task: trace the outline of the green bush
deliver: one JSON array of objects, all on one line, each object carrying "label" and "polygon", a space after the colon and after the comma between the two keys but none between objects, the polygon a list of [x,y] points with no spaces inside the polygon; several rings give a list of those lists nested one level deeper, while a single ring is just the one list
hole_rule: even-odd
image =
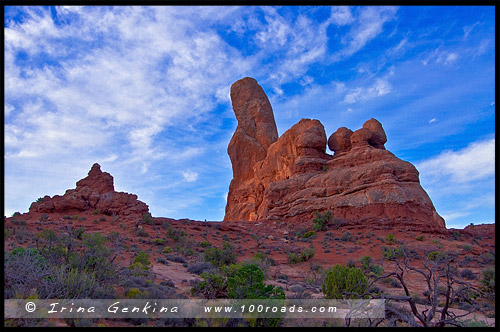
[{"label": "green bush", "polygon": [[134,299],[140,296],[143,293],[137,288],[130,288],[130,290],[128,291],[126,296],[129,298]]},{"label": "green bush", "polygon": [[140,264],[143,269],[145,270],[149,270],[151,265],[150,260],[150,255],[143,251],[140,251],[135,258],[133,262],[134,264],[136,263]]},{"label": "green bush", "polygon": [[313,221],[313,229],[316,231],[326,231],[328,228],[328,226],[331,222],[332,217],[332,213],[331,211],[327,211],[324,215],[322,215],[317,211],[315,211],[315,215],[316,217]]},{"label": "green bush", "polygon": [[211,243],[210,242],[205,240],[205,241],[200,242],[199,245],[204,248],[210,247],[211,245]]},{"label": "green bush", "polygon": [[468,252],[471,252],[473,248],[472,247],[471,245],[465,244],[464,246],[463,244],[463,249]]},{"label": "green bush", "polygon": [[192,287],[191,291],[192,295],[200,295],[207,299],[227,298],[227,287],[225,278],[221,275],[217,273],[202,272],[201,276],[204,280]]},{"label": "green bush", "polygon": [[495,268],[493,267],[487,267],[483,272],[483,279],[481,280],[484,291],[491,294],[495,294]]},{"label": "green bush", "polygon": [[300,253],[300,257],[302,261],[306,261],[314,257],[315,253],[315,249],[311,247],[310,247],[308,248],[307,248],[303,251]]},{"label": "green bush", "polygon": [[284,291],[280,287],[276,288],[271,285],[264,285],[264,279],[265,277],[263,271],[255,264],[244,264],[242,265],[238,265],[230,271],[227,280],[228,297],[235,299],[267,299],[271,298],[280,299],[284,299],[285,297]]},{"label": "green bush", "polygon": [[447,254],[443,252],[437,251],[433,251],[429,253],[427,257],[429,259],[427,260],[435,261],[439,261],[445,259],[447,256]]},{"label": "green bush", "polygon": [[166,235],[167,237],[172,239],[177,242],[178,241],[184,240],[187,236],[187,234],[185,231],[178,229],[174,229],[169,224],[166,233]]},{"label": "green bush", "polygon": [[424,237],[424,235],[420,235],[415,238],[417,241],[423,241]]},{"label": "green bush", "polygon": [[360,259],[361,267],[362,271],[366,274],[371,273],[373,273],[378,276],[382,274],[384,270],[381,266],[374,264],[373,263],[373,258],[369,256],[365,256]]},{"label": "green bush", "polygon": [[163,253],[171,253],[173,251],[171,247],[167,246],[165,246],[163,250]]},{"label": "green bush", "polygon": [[329,299],[358,298],[356,295],[343,295],[343,292],[361,294],[365,292],[368,285],[368,281],[366,277],[363,273],[360,268],[349,267],[338,264],[327,270],[325,279],[322,285],[322,290],[326,297]]},{"label": "green bush", "polygon": [[388,248],[384,246],[382,246],[381,251],[383,259],[389,260],[403,257],[405,253],[403,249],[399,248]]},{"label": "green bush", "polygon": [[316,232],[311,230],[312,231],[309,231],[303,234],[302,237],[303,238],[311,238],[316,236]]},{"label": "green bush", "polygon": [[395,243],[395,239],[393,234],[389,233],[386,238],[386,244],[390,245],[394,243]]},{"label": "green bush", "polygon": [[153,244],[158,245],[164,245],[166,243],[165,239],[157,238],[155,239],[153,239],[152,242]]},{"label": "green bush", "polygon": [[302,252],[298,253],[290,253],[288,256],[288,263],[290,264],[294,264],[306,261],[313,257],[315,253],[315,249],[311,247],[304,249]]},{"label": "green bush", "polygon": [[154,220],[150,213],[148,212],[149,213],[144,213],[142,216],[142,221],[146,224],[151,225],[155,225]]},{"label": "green bush", "polygon": [[224,241],[222,250],[215,247],[209,248],[205,251],[204,256],[204,260],[219,268],[223,266],[227,266],[236,262],[236,255],[233,248],[229,242]]}]

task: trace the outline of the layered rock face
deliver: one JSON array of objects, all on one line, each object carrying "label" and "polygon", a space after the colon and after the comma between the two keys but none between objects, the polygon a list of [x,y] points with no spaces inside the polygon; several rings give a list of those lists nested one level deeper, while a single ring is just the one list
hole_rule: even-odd
[{"label": "layered rock face", "polygon": [[[235,82],[231,88],[231,98],[239,125],[229,144],[228,153],[232,162],[233,176],[229,190],[224,221],[253,220],[280,220],[292,222],[312,221],[316,211],[323,213],[330,210],[335,218],[347,222],[386,223],[418,226],[420,228],[445,229],[444,220],[437,213],[429,197],[420,185],[418,172],[412,164],[401,160],[384,148],[387,138],[382,125],[373,118],[364,123],[363,128],[354,131],[342,126],[327,139],[323,125],[317,120],[303,119],[278,138],[271,106],[261,87],[251,78],[245,78]],[[326,144],[334,153],[333,157],[326,153]]]},{"label": "layered rock face", "polygon": [[40,200],[31,204],[29,212],[34,212],[49,213],[56,212],[60,213],[82,211],[98,209],[104,214],[125,216],[128,215],[137,215],[141,216],[149,211],[148,205],[137,199],[137,195],[114,191],[113,177],[109,173],[101,171],[99,164],[95,163],[89,172],[87,177],[81,180],[76,183],[76,188],[67,190],[63,196],[56,195],[53,197],[45,196]]}]

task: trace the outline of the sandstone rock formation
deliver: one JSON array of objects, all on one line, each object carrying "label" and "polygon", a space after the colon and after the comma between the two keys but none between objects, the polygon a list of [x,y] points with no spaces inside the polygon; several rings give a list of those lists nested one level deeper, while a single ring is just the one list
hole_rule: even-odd
[{"label": "sandstone rock formation", "polygon": [[45,196],[40,200],[31,204],[29,212],[53,213],[51,212],[66,213],[99,209],[102,213],[110,215],[136,215],[141,216],[149,211],[148,205],[137,199],[137,195],[114,191],[113,177],[109,173],[101,171],[99,164],[95,163],[89,172],[87,177],[81,180],[76,183],[76,188],[67,190],[63,196],[56,195],[53,197]]},{"label": "sandstone rock formation", "polygon": [[[233,176],[229,190],[224,221],[257,220],[312,221],[315,211],[322,213],[332,210],[334,218],[347,222],[380,223],[398,224],[417,227],[421,229],[445,229],[445,222],[437,213],[429,197],[420,185],[418,172],[413,165],[398,158],[384,148],[387,138],[381,123],[374,119],[367,120],[361,129],[354,131],[341,127],[327,139],[323,125],[317,120],[303,119],[278,138],[271,106],[261,87],[251,78],[243,78],[231,86],[231,100],[239,124],[228,146],[228,153],[232,162]],[[334,153],[333,157],[326,153],[326,143]]]}]

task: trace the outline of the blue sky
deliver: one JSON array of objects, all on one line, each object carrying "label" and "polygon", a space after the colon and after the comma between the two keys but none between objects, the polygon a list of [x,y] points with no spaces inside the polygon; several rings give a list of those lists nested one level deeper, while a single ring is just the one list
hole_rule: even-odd
[{"label": "blue sky", "polygon": [[494,7],[386,7],[246,7],[240,6],[180,7],[75,7],[7,7],[4,20],[5,43],[5,137],[5,215],[27,211],[31,202],[44,195],[61,195],[87,174],[94,161],[115,177],[115,190],[134,193],[149,206],[153,216],[202,220],[222,220],[232,171],[226,148],[237,124],[229,98],[230,85],[244,76],[254,77],[264,89],[271,101],[280,135],[302,118],[320,119],[329,137],[341,125],[356,130],[372,116],[382,122],[388,137],[386,148],[402,159],[413,163],[420,172],[421,183],[449,227],[462,228],[467,224],[494,223],[495,65],[495,30]]}]

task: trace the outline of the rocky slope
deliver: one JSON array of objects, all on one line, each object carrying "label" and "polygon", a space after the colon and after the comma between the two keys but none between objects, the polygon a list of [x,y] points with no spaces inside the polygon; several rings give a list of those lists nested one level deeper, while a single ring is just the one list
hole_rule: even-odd
[{"label": "rocky slope", "polygon": [[[313,220],[316,211],[322,213],[331,210],[335,219],[350,223],[402,224],[428,230],[445,230],[445,222],[437,213],[429,197],[419,183],[419,173],[413,165],[398,158],[384,148],[387,138],[381,123],[374,119],[367,120],[361,129],[354,131],[341,127],[327,139],[323,125],[317,120],[303,119],[278,138],[272,107],[264,92],[255,79],[247,77],[234,83],[231,88],[231,99],[238,122],[238,126],[228,146],[228,152],[233,166],[233,179],[230,185],[224,221],[275,220],[290,222],[301,222]],[[330,149],[335,152],[333,156],[326,153],[327,142]]]}]

